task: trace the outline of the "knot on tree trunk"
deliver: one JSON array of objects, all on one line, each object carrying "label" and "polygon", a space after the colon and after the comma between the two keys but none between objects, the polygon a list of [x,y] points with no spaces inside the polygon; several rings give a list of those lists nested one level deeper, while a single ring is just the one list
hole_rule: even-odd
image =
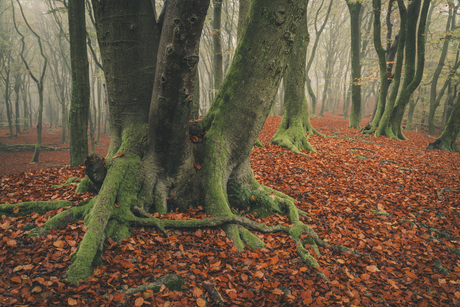
[{"label": "knot on tree trunk", "polygon": [[107,171],[104,161],[101,159],[94,153],[92,154],[87,156],[85,159],[84,163],[86,168],[85,167],[85,172],[86,174],[90,179],[98,190],[100,189],[105,178]]}]

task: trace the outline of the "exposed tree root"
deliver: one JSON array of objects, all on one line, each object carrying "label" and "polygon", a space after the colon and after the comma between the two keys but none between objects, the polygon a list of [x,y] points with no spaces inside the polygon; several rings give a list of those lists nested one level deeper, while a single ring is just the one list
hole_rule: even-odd
[{"label": "exposed tree root", "polygon": [[374,151],[369,149],[361,148],[359,148],[353,147],[349,149],[354,150],[359,150],[368,151],[374,153],[376,153]]},{"label": "exposed tree root", "polygon": [[300,126],[292,126],[287,129],[282,129],[278,128],[278,130],[275,134],[270,141],[270,143],[277,145],[281,147],[292,151],[298,154],[302,155],[307,156],[307,155],[299,151],[302,150],[307,150],[313,152],[317,152],[311,145],[306,138],[304,129]]},{"label": "exposed tree root", "polygon": [[216,288],[214,283],[211,281],[205,281],[204,283],[203,281],[203,286],[207,291],[210,297],[214,303],[218,306],[223,306],[225,302],[224,301],[222,297]]}]

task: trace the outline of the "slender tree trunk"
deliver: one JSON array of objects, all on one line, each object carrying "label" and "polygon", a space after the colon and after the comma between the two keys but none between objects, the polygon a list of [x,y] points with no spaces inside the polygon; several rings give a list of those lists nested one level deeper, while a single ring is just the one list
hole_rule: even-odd
[{"label": "slender tree trunk", "polygon": [[27,89],[26,81],[27,75],[24,75],[24,77],[22,80],[21,85],[21,90],[23,105],[24,119],[24,123],[23,130],[24,132],[28,130],[29,128],[28,116],[29,112],[27,100],[27,93],[26,89]]},{"label": "slender tree trunk", "polygon": [[21,80],[20,75],[16,75],[14,89],[16,97],[15,98],[15,122],[16,134],[15,132],[16,137],[16,139],[21,132],[20,129],[20,118],[19,97],[20,97],[19,93]]},{"label": "slender tree trunk", "polygon": [[349,124],[349,128],[355,128],[360,129],[361,117],[361,87],[359,83],[361,78],[360,50],[361,42],[361,15],[360,13],[362,6],[360,2],[352,2],[347,0],[347,5],[349,10],[351,25],[351,57],[352,67],[351,104],[352,104]]},{"label": "slender tree trunk", "polygon": [[72,89],[71,104],[69,114],[69,134],[70,162],[71,166],[75,166],[83,164],[84,160],[88,153],[88,118],[90,98],[89,71],[89,67],[86,43],[85,10],[85,0],[70,0],[68,6],[68,15],[71,55]]}]

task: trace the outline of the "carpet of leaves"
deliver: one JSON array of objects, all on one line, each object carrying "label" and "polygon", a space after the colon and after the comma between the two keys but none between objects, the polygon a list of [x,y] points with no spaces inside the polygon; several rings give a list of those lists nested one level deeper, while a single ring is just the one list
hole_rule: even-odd
[{"label": "carpet of leaves", "polygon": [[[359,252],[361,256],[357,257],[348,252],[340,253],[330,248],[320,248],[322,256],[316,257],[330,283],[320,278],[297,257],[295,243],[286,234],[256,234],[267,243],[265,248],[238,252],[221,229],[171,230],[168,239],[153,229],[131,228],[132,236],[118,245],[110,239],[105,243],[104,265],[96,269],[88,281],[72,286],[64,281],[67,267],[85,231],[84,223],[74,223],[39,238],[30,238],[20,229],[27,224],[41,225],[57,212],[49,212],[45,215],[34,214],[23,217],[3,217],[0,224],[0,305],[29,306],[205,306],[206,301],[211,302],[202,284],[212,279],[228,306],[460,306],[460,257],[450,251],[451,247],[460,249],[459,241],[439,237],[433,230],[449,231],[452,236],[459,237],[460,194],[452,192],[440,193],[442,189],[460,190],[460,154],[424,150],[433,139],[414,133],[405,133],[411,140],[405,142],[359,135],[359,130],[346,128],[348,122],[330,114],[325,119],[312,119],[312,123],[320,132],[337,138],[310,137],[310,142],[319,152],[303,157],[267,143],[280,123],[281,117],[269,117],[259,138],[267,148],[256,148],[251,155],[251,164],[259,182],[290,195],[298,201],[297,206],[309,214],[302,220],[312,227],[326,242],[343,245]],[[83,168],[61,167],[0,177],[0,203],[14,203],[33,200],[67,199],[76,203],[92,195],[74,195],[75,185],[54,189],[50,185],[64,183],[69,176],[84,177]],[[186,278],[183,291],[171,291],[164,287],[156,294],[150,291],[128,296],[116,291],[152,281],[172,271]],[[206,214],[200,208],[184,213],[173,212],[162,217],[171,219],[204,218]],[[289,219],[280,215],[273,215],[259,221],[269,224],[289,224]],[[436,270],[434,261],[439,261],[451,274],[445,275]]]}]

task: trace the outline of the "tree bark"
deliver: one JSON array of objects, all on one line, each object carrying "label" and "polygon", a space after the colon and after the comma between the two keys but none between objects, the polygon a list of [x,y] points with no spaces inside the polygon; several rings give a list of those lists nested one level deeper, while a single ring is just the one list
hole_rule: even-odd
[{"label": "tree bark", "polygon": [[[202,28],[210,0],[166,1],[163,22],[157,24],[151,14],[151,1],[93,0],[104,69],[110,100],[112,140],[104,165],[96,162],[98,169],[87,166],[88,177],[80,183],[77,192],[93,186],[89,178],[103,178],[98,195],[86,204],[65,210],[48,220],[42,228],[34,230],[32,234],[39,235],[73,221],[85,219],[86,231],[67,273],[67,281],[76,284],[79,280],[88,278],[101,258],[103,244],[107,237],[119,242],[128,235],[130,226],[156,227],[167,236],[167,228],[189,228],[222,226],[239,251],[247,244],[252,248],[263,248],[265,244],[246,228],[262,232],[285,231],[296,242],[298,255],[307,264],[316,268],[320,265],[306,250],[300,236],[305,233],[313,239],[312,245],[328,246],[312,229],[300,221],[299,215],[305,213],[296,208],[292,198],[257,183],[249,163],[250,152],[262,128],[282,77],[286,69],[288,56],[292,53],[296,31],[306,11],[307,2],[303,0],[255,0],[230,69],[207,115],[200,121],[190,121],[190,115]],[[168,210],[185,209],[203,205],[205,212],[216,216],[198,220],[171,220],[156,218],[147,212],[163,213]],[[240,210],[251,210],[263,215],[278,212],[289,216],[292,227],[282,225],[268,226],[239,215]],[[138,32],[151,34],[157,25],[162,27],[156,65],[148,66],[152,57],[151,41],[144,40],[132,41],[141,37]],[[136,98],[148,91],[152,94],[150,103]],[[120,97],[132,85],[129,96]],[[134,47],[138,54],[125,55]],[[153,84],[145,81],[146,76],[154,78]],[[107,168],[107,174],[100,176],[100,170]],[[230,204],[239,209],[232,212]],[[130,20],[132,13],[139,16]],[[326,278],[318,269],[318,274]]]},{"label": "tree bark", "polygon": [[87,134],[88,126],[88,118],[90,98],[89,67],[86,44],[85,9],[85,4],[84,0],[70,0],[68,4],[68,12],[69,32],[71,52],[72,92],[71,99],[71,104],[69,112],[69,137],[70,159],[70,166],[82,165],[88,152],[88,138]]}]

